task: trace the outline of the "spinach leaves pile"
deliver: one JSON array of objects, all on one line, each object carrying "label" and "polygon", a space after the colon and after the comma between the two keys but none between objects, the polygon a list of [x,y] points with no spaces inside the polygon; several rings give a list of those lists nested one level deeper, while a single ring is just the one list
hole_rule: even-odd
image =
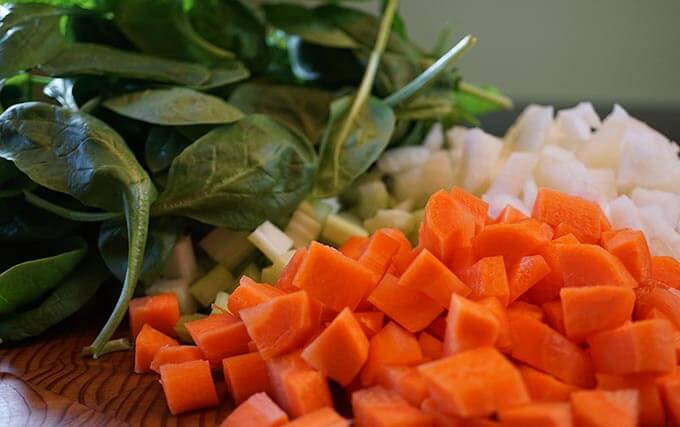
[{"label": "spinach leaves pile", "polygon": [[475,115],[506,106],[507,100],[496,92],[463,83],[451,63],[475,42],[469,35],[453,47],[446,36],[431,53],[411,43],[397,11],[397,0],[385,0],[380,18],[334,2],[313,7],[277,2],[255,6],[246,0],[53,0],[34,3],[18,1],[0,5],[0,289],[0,340],[18,340],[37,335],[81,308],[113,276],[124,283],[112,314],[91,347],[97,357],[121,321],[138,282],[158,273],[180,233],[201,224],[249,231],[268,219],[282,224],[304,198],[337,196],[370,167],[387,146],[419,143],[433,123],[476,122]]}]

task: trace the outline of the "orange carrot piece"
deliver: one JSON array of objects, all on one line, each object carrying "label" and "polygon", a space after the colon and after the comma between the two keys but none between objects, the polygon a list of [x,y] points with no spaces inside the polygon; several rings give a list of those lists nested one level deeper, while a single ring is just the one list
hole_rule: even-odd
[{"label": "orange carrot piece", "polygon": [[438,259],[429,250],[425,249],[415,258],[408,268],[399,279],[399,286],[407,288],[413,291],[420,292],[436,302],[443,308],[447,308],[450,302],[452,293],[456,293],[461,295],[466,296],[470,293],[470,289]]},{"label": "orange carrot piece", "polygon": [[299,248],[294,253],[290,260],[283,269],[276,282],[276,288],[286,292],[293,292],[298,290],[293,284],[294,279],[306,255],[307,250],[304,248]]},{"label": "orange carrot piece", "polygon": [[247,400],[234,409],[222,423],[220,427],[275,427],[288,425],[288,416],[265,393],[258,393],[253,395]]},{"label": "orange carrot piece", "polygon": [[590,390],[588,391],[577,391],[571,395],[572,415],[573,415],[574,425],[588,427],[606,427],[610,426],[625,427],[633,427],[637,426],[639,402],[637,390],[604,391],[600,390]]},{"label": "orange carrot piece", "polygon": [[374,281],[377,282],[382,278],[392,262],[393,257],[401,247],[400,242],[393,238],[391,232],[381,229],[375,232],[370,238],[364,251],[357,261],[373,272],[375,276]]},{"label": "orange carrot piece", "polygon": [[552,376],[525,365],[520,365],[519,369],[532,401],[567,401],[572,393],[580,389],[576,386],[565,384]]},{"label": "orange carrot piece", "polygon": [[640,425],[659,426],[666,426],[666,418],[659,388],[657,383],[661,377],[655,374],[642,374],[622,376],[616,376],[597,373],[597,388],[605,390],[615,390],[634,389],[638,391],[639,403],[639,419]]},{"label": "orange carrot piece", "polygon": [[420,427],[430,426],[432,422],[431,416],[424,413],[412,406],[396,392],[379,386],[363,389],[352,393],[352,407],[354,415],[354,425],[358,427],[387,427],[391,426]]},{"label": "orange carrot piece", "polygon": [[287,424],[286,427],[350,427],[349,421],[341,416],[331,408],[325,407],[298,418]]},{"label": "orange carrot piece", "polygon": [[464,418],[490,415],[499,410],[529,402],[528,393],[518,370],[502,355],[496,349],[489,347],[482,347],[424,364],[418,368],[427,381],[429,396],[437,410],[445,414]]},{"label": "orange carrot piece", "polygon": [[201,350],[207,359],[214,364],[219,364],[223,358],[248,352],[248,344],[251,339],[248,334],[245,324],[228,313],[210,315],[206,318],[186,323],[186,327],[194,342]]},{"label": "orange carrot piece", "polygon": [[551,402],[539,402],[502,410],[498,414],[502,427],[573,427],[571,409],[569,403]]},{"label": "orange carrot piece", "polygon": [[400,285],[398,279],[390,274],[386,274],[380,282],[369,296],[367,301],[384,313],[410,332],[418,332],[428,327],[434,319],[438,317],[444,310],[442,306],[424,294],[415,290],[410,287]]},{"label": "orange carrot piece", "polygon": [[426,332],[421,332],[418,339],[424,359],[427,361],[437,359],[442,357],[443,351],[443,342],[430,334]]},{"label": "orange carrot piece", "polygon": [[458,295],[454,294],[451,299],[451,303],[447,317],[447,323],[446,334],[444,339],[443,354],[449,356],[463,351],[486,346],[493,346],[498,338],[499,332],[499,322],[495,315],[489,310],[483,306]]},{"label": "orange carrot piece", "polygon": [[568,233],[553,239],[552,242],[556,244],[577,244],[581,243],[576,237],[573,233]]},{"label": "orange carrot piece", "polygon": [[633,288],[638,284],[620,260],[600,246],[587,244],[559,244],[556,248],[563,274],[564,286],[571,287],[598,285],[623,286]]},{"label": "orange carrot piece", "polygon": [[660,395],[664,405],[668,417],[672,425],[680,425],[680,373],[674,373],[676,374],[669,375],[658,380],[658,384]]},{"label": "orange carrot piece", "polygon": [[423,356],[419,343],[413,334],[407,331],[393,322],[389,322],[379,333],[372,337],[370,341],[368,358],[361,372],[360,376],[361,384],[365,387],[374,384],[375,378],[379,370],[383,366],[404,366],[417,365],[423,361]]},{"label": "orange carrot piece", "polygon": [[268,284],[258,283],[246,276],[242,276],[239,285],[230,295],[228,302],[228,306],[229,312],[240,318],[240,311],[257,305],[275,298],[287,294],[283,290]]},{"label": "orange carrot piece", "polygon": [[549,302],[545,303],[541,306],[544,313],[545,319],[550,326],[561,334],[566,335],[564,320],[564,314],[562,308],[562,304],[560,300],[556,300]]},{"label": "orange carrot piece", "polygon": [[651,262],[651,279],[658,281],[671,288],[680,289],[680,262],[673,257],[663,256],[653,256]]},{"label": "orange carrot piece", "polygon": [[503,353],[509,353],[512,347],[512,338],[510,332],[510,327],[508,315],[505,308],[497,298],[489,297],[477,301],[478,304],[486,308],[495,316],[498,321],[499,328],[498,333],[498,337],[494,345]]},{"label": "orange carrot piece", "polygon": [[586,243],[581,241],[575,235],[582,235],[578,231],[573,225],[566,223],[561,223],[555,227],[554,232],[554,239],[558,239],[567,236],[573,236],[576,241],[572,243]]},{"label": "orange carrot piece", "polygon": [[148,324],[144,324],[135,341],[135,364],[134,369],[135,373],[144,373],[150,371],[151,364],[157,352],[164,346],[178,346],[178,342],[174,339],[153,328]]},{"label": "orange carrot piece", "polygon": [[569,226],[570,231],[577,237],[580,242],[587,243],[596,243],[600,240],[601,226],[601,210],[597,204],[579,197],[565,194],[557,191],[545,188],[540,188],[532,211],[532,217],[540,221],[547,223],[553,227],[557,227],[563,223]]},{"label": "orange carrot piece", "polygon": [[392,264],[390,268],[396,271],[396,275],[401,276],[408,268],[413,261],[420,253],[425,248],[419,247],[418,248],[414,248],[407,251],[400,251],[394,255],[392,260]]},{"label": "orange carrot piece", "polygon": [[547,325],[527,316],[517,316],[510,319],[510,324],[513,343],[511,354],[513,358],[549,374],[569,384],[584,387],[589,387],[595,384],[594,373],[590,358],[586,352]]},{"label": "orange carrot piece", "polygon": [[444,263],[448,262],[455,249],[469,246],[476,230],[476,220],[469,210],[446,191],[441,190],[431,195],[426,205],[419,235],[419,244],[427,249]]},{"label": "orange carrot piece", "polygon": [[563,273],[559,258],[557,249],[560,245],[569,242],[555,240],[553,241],[544,243],[537,248],[536,254],[541,255],[548,265],[550,269],[550,273],[536,284],[529,289],[525,294],[528,300],[536,304],[542,304],[553,300],[557,298],[560,290],[564,284]]},{"label": "orange carrot piece", "polygon": [[459,275],[463,271],[468,268],[472,266],[477,260],[475,256],[474,250],[472,246],[466,246],[453,250],[452,254],[449,258],[446,264],[449,268],[454,274]]},{"label": "orange carrot piece", "polygon": [[508,306],[510,290],[503,257],[499,256],[482,258],[470,267],[460,272],[460,278],[471,290],[469,298],[473,300],[477,300],[488,297],[496,297],[504,306]]},{"label": "orange carrot piece", "polygon": [[560,292],[563,318],[566,336],[572,340],[579,342],[591,335],[620,326],[631,319],[635,301],[635,293],[633,289],[619,286],[587,286],[589,287],[563,288]]},{"label": "orange carrot piece", "polygon": [[505,264],[509,266],[513,265],[520,259],[525,256],[536,254],[539,247],[549,241],[541,224],[536,221],[531,219],[515,224],[497,224],[486,226],[473,240],[473,245],[475,256],[479,258],[497,256],[503,256]]},{"label": "orange carrot piece", "polygon": [[299,352],[295,352],[266,361],[275,401],[293,418],[313,412],[320,408],[333,406],[330,392],[326,378],[319,372],[308,365],[302,358]]},{"label": "orange carrot piece", "polygon": [[626,324],[618,328],[597,334],[588,338],[593,363],[598,372],[616,375],[623,375],[641,373],[663,373],[672,371],[676,364],[676,356],[672,325],[669,321],[662,319],[649,319]]},{"label": "orange carrot piece", "polygon": [[517,209],[510,205],[507,205],[499,214],[493,222],[497,224],[502,223],[508,224],[517,223],[522,221],[528,218],[527,216]]},{"label": "orange carrot piece", "polygon": [[476,232],[478,233],[486,224],[488,217],[488,211],[489,205],[481,199],[466,191],[458,187],[454,187],[450,193],[454,200],[458,201],[461,204],[471,213],[475,220]]},{"label": "orange carrot piece", "polygon": [[550,273],[550,268],[542,256],[538,255],[522,257],[518,262],[509,269],[508,274],[509,298],[509,302],[513,302]]},{"label": "orange carrot piece", "polygon": [[227,388],[236,405],[238,405],[256,393],[265,392],[271,394],[271,384],[266,363],[258,352],[254,352],[245,354],[234,356],[223,359],[222,364],[223,374]]},{"label": "orange carrot piece", "polygon": [[601,238],[603,247],[619,259],[629,271],[636,281],[641,282],[645,281],[651,276],[652,262],[650,251],[645,237],[642,231],[636,230],[625,229],[621,230],[611,230],[603,233]]},{"label": "orange carrot piece", "polygon": [[128,307],[130,328],[131,328],[131,337],[136,338],[144,324],[148,324],[157,330],[171,337],[177,337],[175,327],[180,316],[179,304],[175,293],[164,293],[162,294],[132,299],[129,303]]},{"label": "orange carrot piece", "polygon": [[521,301],[516,301],[509,305],[507,309],[507,315],[509,319],[519,316],[527,316],[540,322],[544,322],[544,314],[542,309],[538,306],[519,300]]},{"label": "orange carrot piece", "polygon": [[427,396],[427,384],[424,378],[417,368],[409,366],[385,366],[380,369],[376,378],[377,384],[387,389],[394,390],[413,406],[418,407]]},{"label": "orange carrot piece", "polygon": [[302,351],[302,357],[308,364],[344,386],[348,385],[359,372],[368,357],[369,342],[360,325],[350,310],[346,308]]},{"label": "orange carrot piece", "polygon": [[205,360],[197,360],[174,364],[163,365],[160,369],[160,379],[168,407],[172,415],[176,415],[193,410],[217,406],[218,400],[209,362]]},{"label": "orange carrot piece", "polygon": [[430,325],[428,329],[433,335],[441,340],[444,340],[447,322],[446,316],[440,316],[433,321]]},{"label": "orange carrot piece", "polygon": [[426,398],[421,404],[420,409],[422,412],[431,416],[433,421],[433,427],[463,427],[463,420],[460,418],[451,416],[443,413],[438,410],[430,398]]},{"label": "orange carrot piece", "polygon": [[241,315],[249,336],[255,342],[260,353],[265,360],[287,353],[305,343],[316,328],[315,321],[319,320],[312,317],[312,305],[306,292],[299,291],[275,298],[258,305],[242,310]]},{"label": "orange carrot piece", "polygon": [[165,345],[157,351],[150,365],[150,369],[156,373],[160,373],[160,367],[166,364],[172,364],[198,360],[203,360],[204,358],[203,354],[199,348],[195,346],[183,345]]},{"label": "orange carrot piece", "polygon": [[375,286],[374,273],[369,269],[332,248],[312,241],[305,258],[293,282],[296,286],[308,292],[310,296],[314,298],[336,312],[340,312],[343,308],[348,307],[353,311],[369,291]]},{"label": "orange carrot piece", "polygon": [[383,328],[384,324],[384,320],[385,314],[379,311],[373,312],[355,312],[354,316],[359,323],[363,331],[368,339],[372,338],[376,334]]},{"label": "orange carrot piece", "polygon": [[659,312],[673,324],[676,329],[680,329],[680,290],[672,288],[666,288],[665,285],[654,285],[652,286],[643,286],[635,289],[636,299],[635,315],[636,319],[643,319],[647,318],[647,313],[655,308]]},{"label": "orange carrot piece", "polygon": [[369,237],[359,236],[352,236],[342,245],[340,246],[339,251],[346,256],[357,261],[361,255],[367,247],[369,241]]}]

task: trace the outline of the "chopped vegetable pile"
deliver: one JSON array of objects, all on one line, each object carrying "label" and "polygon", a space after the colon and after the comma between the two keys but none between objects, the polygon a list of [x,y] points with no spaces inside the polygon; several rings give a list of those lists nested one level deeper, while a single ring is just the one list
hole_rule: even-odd
[{"label": "chopped vegetable pile", "polygon": [[[158,371],[170,411],[175,414],[221,404],[214,382],[224,380],[236,408],[222,423],[223,427],[292,425],[297,426],[349,426],[351,417],[355,426],[609,426],[662,425],[680,422],[680,376],[676,371],[680,346],[680,262],[672,257],[652,256],[641,230],[612,228],[598,203],[547,188],[539,188],[529,217],[512,205],[505,206],[495,218],[490,217],[488,203],[457,187],[450,191],[437,191],[427,201],[415,248],[397,228],[380,228],[371,235],[346,237],[338,250],[318,242],[297,248],[271,281],[242,276],[236,287],[218,295],[211,315],[197,319],[180,317],[179,301],[173,292],[134,300],[130,305],[130,322],[135,341],[135,372]],[[271,224],[250,236],[266,252],[287,251],[293,244]]]}]

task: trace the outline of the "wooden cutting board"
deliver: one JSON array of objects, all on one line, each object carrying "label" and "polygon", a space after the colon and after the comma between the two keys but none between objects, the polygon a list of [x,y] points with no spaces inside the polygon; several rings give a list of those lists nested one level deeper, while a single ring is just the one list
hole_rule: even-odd
[{"label": "wooden cutting board", "polygon": [[0,348],[0,426],[126,426],[218,426],[232,408],[229,397],[225,395],[223,381],[217,381],[221,404],[219,408],[172,417],[168,411],[157,374],[138,375],[133,373],[133,352],[123,352],[106,355],[97,360],[79,357],[81,349],[92,341],[101,322],[85,317],[72,319],[58,326],[48,333],[34,340],[13,346]]}]

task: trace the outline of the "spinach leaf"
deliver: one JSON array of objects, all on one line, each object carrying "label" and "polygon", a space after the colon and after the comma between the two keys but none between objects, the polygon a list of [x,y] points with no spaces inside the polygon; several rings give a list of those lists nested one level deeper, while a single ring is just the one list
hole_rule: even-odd
[{"label": "spinach leaf", "polygon": [[43,89],[43,93],[47,96],[56,100],[64,107],[74,110],[78,110],[78,105],[73,94],[74,86],[74,80],[70,79],[54,78]]},{"label": "spinach leaf", "polygon": [[350,85],[354,86],[361,79],[364,69],[363,64],[358,60],[354,51],[345,49],[327,47],[306,42],[296,37],[290,37],[287,44],[288,54],[292,73],[300,81],[311,82],[328,88],[337,89]]},{"label": "spinach leaf", "polygon": [[76,239],[66,245],[67,249],[63,252],[49,257],[27,261],[12,267],[0,274],[0,315],[9,314],[27,304],[35,302],[61,282],[77,265],[86,253],[87,245],[83,239]]},{"label": "spinach leaf", "polygon": [[144,91],[130,93],[106,100],[103,106],[121,115],[148,123],[171,126],[176,125],[215,124],[231,123],[240,119],[244,116],[239,110],[217,97],[182,87],[174,87],[167,89],[148,89]]},{"label": "spinach leaf", "polygon": [[154,215],[183,215],[205,223],[235,229],[250,230],[268,219],[279,219],[287,217],[304,198],[310,189],[316,168],[316,160],[313,147],[294,132],[265,115],[251,115],[235,123],[214,129],[184,150],[172,163],[166,188],[161,194],[152,209]]},{"label": "spinach leaf", "polygon": [[93,297],[101,285],[110,275],[100,259],[95,255],[84,260],[76,270],[69,275],[36,307],[27,311],[13,314],[0,318],[0,341],[18,341],[38,335],[75,313]]},{"label": "spinach leaf", "polygon": [[20,172],[14,165],[11,161],[3,160],[5,159],[0,158],[0,188],[6,183],[18,176]]},{"label": "spinach leaf", "polygon": [[324,90],[306,87],[249,82],[239,85],[231,94],[229,102],[247,114],[261,113],[266,114],[281,122],[307,138],[312,143],[319,141],[328,118],[329,107],[333,97],[332,93]]},{"label": "spinach leaf", "polygon": [[218,68],[214,68],[210,70],[210,75],[208,80],[198,85],[191,85],[194,89],[201,90],[210,90],[222,87],[232,83],[244,80],[250,77],[250,71],[240,62],[235,60],[221,61]]},{"label": "spinach leaf", "polygon": [[29,205],[20,198],[14,198],[12,199],[0,199],[0,242],[14,243],[23,242],[32,242],[43,241],[61,238],[69,235],[76,231],[78,224]]},{"label": "spinach leaf", "polygon": [[194,86],[203,84],[209,80],[211,76],[210,70],[202,65],[164,59],[137,53],[130,52],[95,44],[73,43],[67,45],[54,57],[48,61],[39,65],[38,69],[47,74],[56,76],[94,75],[101,76],[105,75],[128,78],[154,81]]},{"label": "spinach leaf", "polygon": [[29,69],[52,58],[58,53],[64,42],[59,30],[60,20],[65,10],[48,5],[32,4],[21,4],[13,5],[3,5],[4,10],[0,19],[0,78],[10,77],[20,71]]},{"label": "spinach leaf", "polygon": [[185,148],[192,143],[173,128],[157,126],[151,129],[145,143],[145,162],[150,171],[155,173],[160,172],[169,168],[172,162]]}]

